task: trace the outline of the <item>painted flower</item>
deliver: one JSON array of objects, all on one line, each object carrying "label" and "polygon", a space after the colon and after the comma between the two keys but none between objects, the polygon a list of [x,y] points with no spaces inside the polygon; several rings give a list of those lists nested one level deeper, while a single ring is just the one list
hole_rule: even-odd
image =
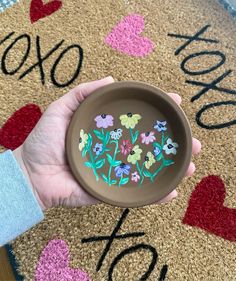
[{"label": "painted flower", "polygon": [[114,129],[114,130],[110,132],[111,138],[117,140],[122,136],[122,129],[118,128],[120,129]]},{"label": "painted flower", "polygon": [[154,132],[152,131],[150,132],[143,133],[139,136],[141,137],[141,142],[146,144],[147,146],[150,142],[151,144],[155,139],[156,141],[156,137],[154,136]]},{"label": "painted flower", "polygon": [[138,114],[126,113],[128,114],[122,115],[120,116],[121,124],[127,128],[127,129],[132,128],[130,129],[134,129],[134,128],[138,123],[138,122],[141,118],[142,117]]},{"label": "painted flower", "polygon": [[113,116],[105,114],[102,114],[95,117],[97,118],[93,119],[96,121],[96,126],[99,128],[108,128],[109,126],[113,126]]},{"label": "painted flower", "polygon": [[163,147],[163,149],[167,155],[171,154],[171,153],[175,155],[177,152],[176,148],[178,148],[178,144],[174,142],[173,142],[171,138],[168,138],[166,143]]},{"label": "painted flower", "polygon": [[140,160],[141,158],[142,149],[139,148],[139,145],[135,145],[131,151],[130,152],[128,156],[127,160],[129,163],[136,164],[136,162]]},{"label": "painted flower", "polygon": [[127,155],[132,150],[132,146],[129,139],[127,140],[123,140],[121,146],[120,144],[121,152],[123,155]]},{"label": "painted flower", "polygon": [[116,176],[117,177],[122,177],[123,175],[124,174],[129,175],[131,167],[130,165],[123,163],[122,162],[119,166],[115,167],[114,172],[115,170]]},{"label": "painted flower", "polygon": [[166,131],[167,130],[166,126],[167,122],[165,121],[159,121],[157,120],[155,125],[154,126],[155,129],[159,132]]},{"label": "painted flower", "polygon": [[101,153],[103,148],[103,144],[99,143],[96,143],[95,148],[94,146],[93,150],[97,156]]},{"label": "painted flower", "polygon": [[140,179],[140,177],[137,171],[135,171],[135,172],[131,174],[131,181],[132,181],[137,183]]},{"label": "painted flower", "polygon": [[157,156],[161,153],[161,150],[157,147],[155,147],[154,151],[154,155]]},{"label": "painted flower", "polygon": [[144,159],[145,159],[145,166],[148,170],[156,161],[153,154],[150,152],[148,152]]},{"label": "painted flower", "polygon": [[88,135],[84,133],[84,130],[82,129],[80,130],[79,145],[79,149],[81,152],[87,143],[88,139]]}]

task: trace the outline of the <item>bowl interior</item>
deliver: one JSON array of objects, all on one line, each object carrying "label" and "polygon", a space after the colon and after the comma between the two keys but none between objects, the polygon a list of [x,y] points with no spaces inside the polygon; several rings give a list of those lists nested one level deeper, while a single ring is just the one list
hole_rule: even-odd
[{"label": "bowl interior", "polygon": [[[91,194],[100,200],[115,205],[126,207],[132,207],[145,205],[158,201],[172,191],[184,176],[191,159],[191,131],[187,119],[182,111],[168,95],[156,88],[142,83],[128,82],[120,82],[101,88],[85,100],[75,113],[70,124],[67,136],[67,157],[73,173],[82,186]],[[88,142],[92,143],[85,156],[79,149],[79,143],[85,144],[84,150]],[[124,144],[122,149],[123,140],[128,140],[131,145],[124,156]],[[90,134],[89,138],[81,136],[81,129],[86,135]],[[132,154],[137,156],[140,160],[128,156]],[[105,126],[114,124],[105,128],[98,128],[98,126]],[[140,176],[139,182],[133,175]],[[133,129],[125,128],[135,124]],[[110,139],[107,144],[106,135]],[[145,133],[145,138],[142,137],[141,133]],[[148,144],[142,143],[142,141],[150,142]],[[142,151],[137,150],[137,144]],[[95,173],[93,167],[97,166]],[[112,137],[119,138],[115,141]],[[154,136],[155,140],[149,137]]]}]

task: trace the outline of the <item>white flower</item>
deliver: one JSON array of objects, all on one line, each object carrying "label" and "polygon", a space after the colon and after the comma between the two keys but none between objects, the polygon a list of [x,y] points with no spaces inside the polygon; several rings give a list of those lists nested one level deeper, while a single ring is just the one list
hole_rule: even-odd
[{"label": "white flower", "polygon": [[111,138],[116,140],[120,138],[122,135],[122,129],[114,129],[114,130],[110,132]]},{"label": "white flower", "polygon": [[171,154],[171,153],[175,155],[176,155],[177,151],[176,148],[178,148],[178,144],[172,141],[170,137],[169,139],[168,137],[167,142],[164,146],[163,149],[167,155]]}]

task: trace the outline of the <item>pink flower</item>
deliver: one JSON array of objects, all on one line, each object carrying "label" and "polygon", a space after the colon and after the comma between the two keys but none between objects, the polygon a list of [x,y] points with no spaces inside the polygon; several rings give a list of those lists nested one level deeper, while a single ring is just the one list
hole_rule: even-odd
[{"label": "pink flower", "polygon": [[99,128],[108,128],[109,126],[113,126],[113,117],[110,115],[104,114],[102,114],[95,117],[97,118],[93,119],[96,121],[96,126]]},{"label": "pink flower", "polygon": [[154,136],[154,132],[152,131],[150,132],[142,133],[141,136],[141,142],[146,144],[147,146],[150,142],[151,144],[155,139],[156,141],[156,137]]},{"label": "pink flower", "polygon": [[130,140],[123,140],[121,146],[120,144],[121,152],[124,156],[125,155],[129,154],[132,149],[132,144],[131,146]]},{"label": "pink flower", "polygon": [[137,183],[140,179],[140,177],[137,171],[135,171],[135,172],[131,174],[131,181],[132,181]]}]

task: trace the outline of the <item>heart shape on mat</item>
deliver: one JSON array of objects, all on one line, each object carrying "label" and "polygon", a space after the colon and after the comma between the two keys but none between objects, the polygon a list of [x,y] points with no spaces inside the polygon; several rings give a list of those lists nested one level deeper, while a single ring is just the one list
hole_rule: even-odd
[{"label": "heart shape on mat", "polygon": [[133,14],[134,15],[129,15],[124,18],[117,26],[115,26],[111,33],[105,38],[105,43],[112,47],[112,48],[131,56],[142,57],[148,54],[152,51],[154,47],[154,43],[149,39],[145,37],[140,36],[140,34],[144,29],[145,24],[144,23],[144,19],[141,15]]},{"label": "heart shape on mat", "polygon": [[69,249],[65,241],[58,239],[52,239],[43,250],[36,268],[35,275],[35,281],[67,281],[71,280],[76,281],[91,281],[91,280],[88,274],[79,269],[73,269],[69,268]]},{"label": "heart shape on mat", "polygon": [[211,233],[221,237],[230,241],[236,241],[236,209],[228,208],[223,205],[225,200],[226,192],[224,184],[220,177],[211,175],[202,179],[200,183],[196,187],[191,196],[188,207],[183,220],[183,223],[191,226],[195,226],[203,229]]},{"label": "heart shape on mat", "polygon": [[48,3],[44,4],[42,0],[33,0],[31,1],[30,10],[30,15],[31,23],[33,23],[39,20],[40,19],[50,15],[58,10],[62,6],[62,2],[58,0],[54,0]]},{"label": "heart shape on mat", "polygon": [[37,105],[33,104],[28,104],[16,111],[7,121],[0,130],[0,145],[4,146],[5,148],[13,150],[20,146],[25,140],[29,134],[35,126],[40,118],[42,114],[40,109]]}]

